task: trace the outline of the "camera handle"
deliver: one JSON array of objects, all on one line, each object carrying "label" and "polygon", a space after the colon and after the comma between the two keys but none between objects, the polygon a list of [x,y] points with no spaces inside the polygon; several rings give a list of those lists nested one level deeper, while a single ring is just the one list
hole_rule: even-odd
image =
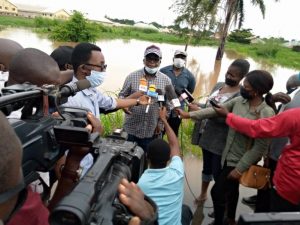
[{"label": "camera handle", "polygon": [[88,147],[76,146],[71,146],[68,153],[66,157],[65,164],[61,172],[61,175],[58,181],[57,187],[53,196],[47,208],[51,211],[60,200],[65,196],[70,193],[77,184],[79,180],[81,173],[81,171],[79,171],[80,166],[80,162],[84,157],[86,155],[90,152],[90,148]]}]

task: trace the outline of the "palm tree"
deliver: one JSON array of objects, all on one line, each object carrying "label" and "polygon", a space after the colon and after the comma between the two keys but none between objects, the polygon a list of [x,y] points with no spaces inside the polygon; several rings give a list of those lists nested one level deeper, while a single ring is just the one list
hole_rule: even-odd
[{"label": "palm tree", "polygon": [[176,0],[170,8],[173,8],[174,12],[178,12],[178,16],[174,22],[176,27],[180,27],[181,23],[182,24],[188,27],[181,32],[187,37],[186,41],[185,50],[186,51],[193,37],[198,33],[198,38],[201,39],[199,33],[205,33],[208,26],[215,21],[216,9],[217,4],[214,2],[218,2],[218,0]]},{"label": "palm tree", "polygon": [[[236,24],[238,23],[238,29],[240,29],[244,21],[244,0],[226,0],[225,5],[225,23],[222,30],[221,31],[221,36],[220,43],[216,56],[216,60],[221,60],[223,56],[225,44],[228,33],[228,31],[232,21]],[[264,19],[265,13],[265,7],[264,0],[251,0],[251,4],[259,7]],[[274,0],[277,2],[280,0]]]}]

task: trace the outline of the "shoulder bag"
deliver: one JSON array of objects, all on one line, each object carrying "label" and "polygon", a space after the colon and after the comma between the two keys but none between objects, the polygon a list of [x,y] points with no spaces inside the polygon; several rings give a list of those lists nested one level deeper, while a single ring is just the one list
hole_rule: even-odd
[{"label": "shoulder bag", "polygon": [[[267,187],[270,187],[271,183],[270,181],[271,171],[269,168],[266,168],[259,165],[251,165],[248,170],[247,170],[243,172],[239,182],[240,182],[240,184],[246,187],[257,189],[263,189]],[[249,143],[247,146],[247,151],[251,148],[251,144]]]}]

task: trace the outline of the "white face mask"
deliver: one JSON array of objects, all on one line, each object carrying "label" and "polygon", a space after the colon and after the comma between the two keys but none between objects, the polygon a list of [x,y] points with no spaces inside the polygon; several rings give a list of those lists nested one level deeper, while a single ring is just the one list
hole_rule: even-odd
[{"label": "white face mask", "polygon": [[150,74],[152,75],[156,74],[159,68],[159,67],[152,68],[145,66],[145,70]]},{"label": "white face mask", "polygon": [[174,58],[173,63],[174,61],[173,65],[177,68],[181,68],[185,66],[185,60],[184,60],[180,58]]},{"label": "white face mask", "polygon": [[104,71],[100,72],[100,71],[91,70],[91,74],[88,76],[86,76],[86,79],[91,83],[91,87],[96,87],[102,84],[103,83],[106,76],[106,72]]}]

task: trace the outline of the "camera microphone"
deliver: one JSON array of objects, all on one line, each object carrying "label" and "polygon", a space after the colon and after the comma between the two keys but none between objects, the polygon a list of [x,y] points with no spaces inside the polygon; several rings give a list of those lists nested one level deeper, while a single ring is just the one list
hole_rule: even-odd
[{"label": "camera microphone", "polygon": [[92,86],[91,85],[89,81],[85,79],[72,83],[66,84],[60,87],[59,93],[60,97],[66,97],[73,96],[78,92],[88,88]]}]

